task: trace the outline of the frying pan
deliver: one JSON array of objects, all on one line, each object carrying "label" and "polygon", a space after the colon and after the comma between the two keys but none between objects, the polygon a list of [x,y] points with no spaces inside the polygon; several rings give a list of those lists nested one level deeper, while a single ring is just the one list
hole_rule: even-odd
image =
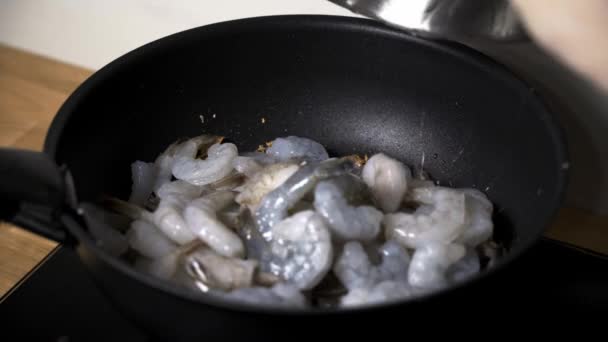
[{"label": "frying pan", "polygon": [[[75,251],[100,288],[122,313],[151,334],[175,341],[206,337],[241,338],[318,335],[323,328],[339,329],[341,335],[356,335],[370,326],[356,323],[393,314],[403,318],[474,302],[470,298],[499,300],[510,296],[489,287],[490,280],[505,273],[538,241],[559,207],[566,182],[568,161],[565,143],[558,124],[533,90],[509,71],[479,53],[453,43],[423,40],[367,19],[324,16],[281,16],[243,19],[206,26],[171,35],[130,52],[95,73],[72,94],[58,112],[49,130],[43,153],[2,149],[2,218],[60,242]],[[132,270],[125,262],[108,254],[90,235],[78,203],[95,200],[104,193],[127,199],[130,189],[130,164],[136,160],[152,161],[166,146],[179,138],[206,133],[225,135],[243,151],[255,149],[259,144],[279,136],[294,135],[309,137],[324,144],[333,155],[384,152],[414,167],[421,167],[442,184],[455,187],[475,187],[485,192],[495,205],[496,239],[507,245],[510,252],[492,269],[462,284],[423,297],[357,309],[305,311],[263,308],[222,302],[172,286]]]}]

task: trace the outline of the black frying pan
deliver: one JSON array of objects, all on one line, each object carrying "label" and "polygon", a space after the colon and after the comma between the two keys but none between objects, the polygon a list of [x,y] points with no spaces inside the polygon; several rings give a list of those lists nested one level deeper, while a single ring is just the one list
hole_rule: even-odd
[{"label": "black frying pan", "polygon": [[[566,180],[567,158],[564,141],[557,123],[527,84],[484,56],[458,45],[426,41],[367,20],[337,17],[309,16],[290,16],[248,19],[211,25],[169,36],[131,52],[94,74],[64,104],[50,127],[43,154],[2,149],[2,218],[73,247],[109,298],[134,321],[152,333],[166,337],[248,337],[289,332],[301,336],[330,326],[344,333],[358,333],[367,326],[354,323],[390,313],[405,317],[468,301],[474,295],[495,301],[509,296],[490,291],[484,283],[501,274],[539,239],[559,207]],[[496,206],[496,238],[509,246],[509,253],[497,267],[464,284],[427,297],[357,310],[309,312],[261,309],[253,307],[229,305],[178,289],[132,270],[123,262],[108,255],[95,244],[78,214],[74,193],[79,201],[94,201],[102,193],[126,198],[130,190],[130,164],[135,160],[153,160],[167,145],[181,137],[198,135],[204,132],[225,135],[242,150],[254,150],[259,144],[279,136],[300,135],[322,142],[332,154],[369,153],[383,151],[412,166],[422,167],[435,179],[451,187],[475,187],[487,193]]]}]

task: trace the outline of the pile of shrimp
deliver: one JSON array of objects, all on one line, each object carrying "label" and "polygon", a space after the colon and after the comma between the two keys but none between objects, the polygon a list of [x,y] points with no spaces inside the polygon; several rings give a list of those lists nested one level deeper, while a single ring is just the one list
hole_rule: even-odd
[{"label": "pile of shrimp", "polygon": [[260,305],[276,305],[302,307],[350,307],[411,298],[467,280],[491,265],[487,260],[489,248],[493,246],[493,205],[483,193],[474,189],[457,189],[438,186],[431,181],[414,177],[409,167],[382,152],[366,158],[356,156],[330,157],[322,145],[310,139],[292,136],[278,138],[253,152],[240,153],[235,145],[215,136],[204,135],[172,144],[153,162],[136,161],[132,165],[132,192],[127,202],[107,197],[102,208],[93,206],[83,208],[93,217],[104,217],[107,222],[119,222],[122,215],[124,231],[91,228],[91,232],[110,251],[130,262],[139,271],[213,296]]}]

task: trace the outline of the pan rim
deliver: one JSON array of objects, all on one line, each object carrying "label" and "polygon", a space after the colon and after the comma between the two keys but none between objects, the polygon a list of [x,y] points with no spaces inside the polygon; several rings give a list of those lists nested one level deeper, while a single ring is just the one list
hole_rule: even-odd
[{"label": "pan rim", "polygon": [[[563,164],[569,161],[565,136],[563,130],[542,99],[534,95],[534,89],[501,64],[479,52],[459,43],[425,39],[408,33],[378,21],[362,18],[328,15],[274,15],[231,20],[193,28],[166,36],[139,47],[117,58],[93,74],[72,93],[62,105],[51,123],[44,145],[44,151],[57,161],[58,147],[64,128],[71,117],[76,114],[79,103],[100,84],[117,71],[146,56],[149,52],[181,39],[186,35],[199,33],[204,31],[231,32],[238,31],[244,27],[257,27],[269,25],[309,28],[327,27],[366,34],[381,35],[418,44],[475,66],[529,90],[531,103],[538,107],[539,118],[544,121],[553,138],[556,158]],[[430,293],[411,298],[350,308],[330,309],[307,309],[261,306],[243,303],[238,303],[196,293],[187,289],[174,286],[148,275],[136,271],[125,262],[108,254],[100,248],[94,242],[76,222],[66,223],[66,227],[75,237],[98,257],[116,271],[144,285],[172,296],[179,300],[186,300],[210,307],[214,309],[246,313],[278,315],[297,315],[344,314],[405,306],[411,303],[422,302],[451,293],[503,270],[540,240],[542,234],[528,241],[519,243],[516,249],[510,252],[494,267],[458,284]],[[544,227],[538,227],[541,233],[545,231],[557,214],[564,196],[567,182],[567,170],[562,170],[556,186],[556,196],[552,200],[551,210],[543,214]]]}]

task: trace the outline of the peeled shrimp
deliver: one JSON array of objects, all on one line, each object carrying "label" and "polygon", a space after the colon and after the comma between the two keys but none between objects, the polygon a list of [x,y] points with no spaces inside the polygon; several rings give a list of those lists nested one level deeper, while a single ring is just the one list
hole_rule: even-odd
[{"label": "peeled shrimp", "polygon": [[177,248],[177,245],[170,240],[154,225],[144,220],[135,220],[131,225],[131,227],[127,233],[127,237],[130,247],[143,256],[153,259],[157,259],[167,255]]},{"label": "peeled shrimp", "polygon": [[208,184],[219,180],[229,175],[233,168],[233,161],[238,155],[237,147],[230,143],[218,144],[211,145],[207,151],[207,158],[203,160],[190,156],[180,156],[176,158],[172,167],[172,173],[175,178],[180,179],[199,186]]},{"label": "peeled shrimp", "polygon": [[149,221],[153,223],[168,237],[175,242],[181,245],[188,243],[197,237],[189,230],[187,225],[183,216],[183,212],[185,205],[202,194],[203,188],[191,184],[181,180],[171,181],[164,184],[156,191],[157,195],[160,199],[160,203],[154,212],[146,217]]},{"label": "peeled shrimp", "polygon": [[273,164],[264,168],[255,174],[241,187],[241,192],[236,198],[236,202],[249,208],[251,212],[255,212],[257,209],[263,197],[281,185],[299,169],[298,165],[290,163],[279,163],[277,164]]},{"label": "peeled shrimp", "polygon": [[244,175],[249,178],[253,177],[256,174],[263,168],[263,165],[251,157],[237,156],[233,162],[233,166],[236,171]]},{"label": "peeled shrimp", "polygon": [[199,186],[194,185],[182,180],[175,180],[175,181],[164,183],[156,192],[157,197],[162,199],[171,196],[182,198],[184,201],[188,201],[198,197],[203,193],[204,188]]},{"label": "peeled shrimp", "polygon": [[308,193],[321,181],[328,178],[344,174],[348,165],[353,162],[349,159],[344,158],[342,159],[331,159],[323,162],[317,165],[309,164],[304,165],[281,185],[266,195],[262,200],[254,215],[257,227],[262,235],[266,240],[272,240],[272,227],[286,217],[289,209],[304,197]]},{"label": "peeled shrimp", "polygon": [[107,198],[105,204],[113,210],[122,214],[134,220],[144,220],[153,224],[171,240],[180,246],[196,240],[196,236],[188,227],[183,216],[183,211],[186,204],[191,201],[191,197],[178,193],[165,193],[161,199],[159,204],[154,212],[150,212],[138,206],[112,198]]},{"label": "peeled shrimp", "polygon": [[260,287],[241,288],[230,292],[223,292],[217,291],[216,294],[223,298],[240,302],[256,305],[284,306],[291,307],[305,307],[307,304],[306,299],[296,286],[283,283],[279,283],[270,288]]},{"label": "peeled shrimp", "polygon": [[242,256],[244,252],[244,247],[238,236],[225,226],[217,216],[217,212],[233,202],[234,194],[228,191],[218,191],[193,201],[187,193],[175,194],[170,192],[164,193],[156,210],[151,213],[141,208],[114,199],[111,204],[134,220],[143,219],[153,224],[170,239],[178,245],[183,245],[191,242],[197,238],[205,242],[219,253],[226,256]]},{"label": "peeled shrimp", "polygon": [[154,164],[158,171],[154,189],[158,189],[165,183],[170,182],[172,174],[172,170],[177,160],[181,158],[192,159],[196,157],[198,151],[202,149],[206,151],[210,146],[222,140],[221,138],[216,136],[202,135],[183,142],[171,144],[162,154],[157,157]]},{"label": "peeled shrimp", "polygon": [[197,238],[204,242],[215,251],[221,255],[229,257],[244,257],[244,245],[238,236],[221,222],[216,215],[218,211],[232,203],[234,199],[234,193],[227,191],[220,191],[195,200],[189,203],[184,210],[184,217],[191,232],[195,234]]},{"label": "peeled shrimp", "polygon": [[136,161],[131,165],[132,181],[132,190],[128,202],[138,205],[144,206],[154,190],[154,186],[157,178],[158,170],[153,163],[148,163],[140,161]]},{"label": "peeled shrimp", "polygon": [[297,160],[305,160],[311,162],[320,162],[329,158],[328,153],[322,145],[315,141],[305,138],[293,136],[289,136],[284,138],[278,138],[273,141],[271,145],[265,152],[280,161]]},{"label": "peeled shrimp", "polygon": [[369,186],[376,201],[380,208],[385,212],[394,212],[399,208],[408,188],[408,184],[411,179],[411,171],[404,164],[381,153],[373,156],[368,160],[363,169],[362,173],[362,177],[365,183]]},{"label": "peeled shrimp", "polygon": [[465,194],[459,191],[441,187],[414,188],[411,193],[412,199],[420,203],[425,204],[412,214],[406,213],[398,213],[385,215],[383,222],[386,229],[386,235],[388,239],[394,239],[408,248],[415,248],[422,247],[430,243],[442,243],[446,244],[454,241],[466,230],[465,209]]},{"label": "peeled shrimp", "polygon": [[447,244],[434,242],[427,244],[417,249],[414,254],[411,261],[408,273],[408,280],[411,285],[418,288],[431,289],[438,289],[447,285],[448,281],[446,274],[448,268],[464,257],[466,252],[465,247],[459,244]]},{"label": "peeled shrimp", "polygon": [[271,257],[269,242],[264,239],[258,230],[250,215],[245,214],[243,225],[237,230],[238,233],[245,245],[247,259],[254,259],[260,261],[260,265],[263,271],[269,271],[269,268]]},{"label": "peeled shrimp", "polygon": [[466,229],[456,241],[456,242],[464,244],[468,246],[473,247],[487,241],[492,237],[493,231],[493,223],[492,219],[493,205],[482,192],[474,189],[464,189],[466,210]]},{"label": "peeled shrimp", "polygon": [[343,192],[331,179],[318,184],[315,189],[314,202],[314,206],[316,210],[327,222],[333,237],[341,241],[351,240],[368,241],[374,239],[379,233],[380,229],[380,225],[383,215],[380,211],[370,206],[363,206],[355,207],[348,204]]},{"label": "peeled shrimp", "polygon": [[146,218],[153,223],[169,238],[177,244],[182,245],[190,242],[196,239],[196,236],[188,226],[184,218],[183,213],[187,200],[177,195],[168,195],[161,199],[158,207],[153,213],[145,215]]},{"label": "peeled shrimp", "polygon": [[[222,298],[263,305],[306,306],[309,294],[317,306],[349,306],[371,304],[407,298],[468,279],[482,270],[478,246],[488,246],[493,232],[492,205],[482,192],[470,189],[450,189],[434,185],[423,172],[413,180],[410,168],[381,152],[368,160],[354,157],[330,158],[324,147],[312,140],[293,136],[279,138],[256,152],[238,154],[237,147],[212,136],[201,136],[170,145],[153,163],[136,162],[132,164],[132,191],[129,204],[119,200],[109,203],[132,220],[125,239],[120,230],[116,233],[137,252],[135,267],[149,274]],[[91,227],[91,233],[99,235],[99,227]]]},{"label": "peeled shrimp", "polygon": [[203,248],[200,242],[194,240],[193,242],[177,247],[170,253],[161,257],[153,259],[146,257],[140,257],[136,259],[135,266],[140,271],[165,280],[174,280],[183,276],[186,270],[184,266],[184,260],[185,256],[199,248]]},{"label": "peeled shrimp", "polygon": [[381,257],[381,262],[377,265],[372,264],[368,255],[361,244],[358,242],[349,242],[345,244],[342,253],[334,265],[334,272],[338,278],[346,288],[350,290],[361,289],[370,289],[382,282],[391,281],[407,283],[408,269],[410,258],[406,250],[396,242],[388,240],[380,249],[379,253]]},{"label": "peeled shrimp", "polygon": [[272,256],[270,267],[271,272],[299,288],[305,290],[310,289],[319,283],[331,267],[332,257],[332,247],[330,234],[322,218],[313,211],[302,211],[272,226],[272,234],[273,238],[270,244]]},{"label": "peeled shrimp", "polygon": [[341,298],[340,303],[343,307],[366,305],[371,304],[384,303],[391,300],[395,300],[407,298],[414,294],[410,286],[406,283],[395,281],[385,281],[380,283],[379,283],[370,288],[357,288],[352,290],[347,294]]}]

